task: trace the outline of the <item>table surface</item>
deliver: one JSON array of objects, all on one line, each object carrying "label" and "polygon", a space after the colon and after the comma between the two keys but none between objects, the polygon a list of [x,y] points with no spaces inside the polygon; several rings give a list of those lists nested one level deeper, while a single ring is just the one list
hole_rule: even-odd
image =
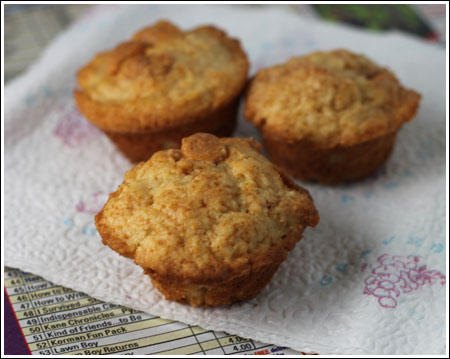
[{"label": "table surface", "polygon": [[[5,36],[5,82],[7,83],[24,71],[34,61],[49,42],[60,32],[76,19],[88,10],[92,5],[76,4],[71,5],[5,5],[5,18],[4,22]],[[269,6],[283,8],[298,15],[299,19],[303,17],[315,18],[324,17],[329,20],[342,21],[349,13],[354,17],[363,16],[354,9],[334,4],[335,13],[329,11],[330,6],[324,10],[319,11],[317,6],[295,4],[291,5],[228,5],[245,7],[256,6]],[[423,4],[414,5],[414,9],[437,34],[436,40],[445,45],[446,27],[446,13],[445,5],[432,5]],[[345,10],[345,15],[341,12]]]}]

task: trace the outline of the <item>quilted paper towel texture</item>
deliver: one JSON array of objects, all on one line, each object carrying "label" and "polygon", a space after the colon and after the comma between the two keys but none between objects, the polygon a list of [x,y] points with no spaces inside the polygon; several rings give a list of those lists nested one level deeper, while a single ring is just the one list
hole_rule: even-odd
[{"label": "quilted paper towel texture", "polygon": [[[95,8],[55,40],[35,65],[24,75],[5,88],[5,264],[38,274],[54,282],[86,293],[100,299],[128,306],[161,316],[301,350],[329,354],[445,354],[445,255],[445,50],[398,33],[381,35],[356,31],[350,28],[307,21],[277,9],[247,9],[230,7],[181,5],[177,6],[115,6]],[[72,91],[76,87],[75,72],[97,52],[112,47],[140,28],[161,18],[166,18],[185,28],[212,22],[240,40],[251,58],[252,71],[319,49],[345,48],[368,56],[393,70],[404,84],[422,93],[423,97],[417,119],[405,126],[399,135],[394,153],[386,166],[374,176],[362,182],[338,187],[302,184],[310,190],[322,219],[316,229],[308,229],[305,236],[260,295],[248,302],[214,309],[193,308],[164,300],[138,266],[102,245],[93,220],[94,215],[121,182],[125,171],[131,167],[102,133],[89,124],[78,112],[73,102]],[[259,137],[254,128],[241,117],[236,135]]]}]

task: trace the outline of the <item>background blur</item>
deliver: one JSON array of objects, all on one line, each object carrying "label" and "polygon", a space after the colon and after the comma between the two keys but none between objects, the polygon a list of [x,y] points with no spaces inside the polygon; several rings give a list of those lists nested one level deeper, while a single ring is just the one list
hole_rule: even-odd
[{"label": "background blur", "polygon": [[[240,6],[247,7],[255,6],[278,7],[298,15],[300,20],[304,17],[315,18],[319,21],[325,21],[342,22],[364,28],[368,31],[383,31],[397,29],[421,37],[428,41],[433,41],[445,47],[446,11],[445,5],[430,5],[424,4],[404,5],[380,5],[376,4],[370,5],[359,4],[343,5],[307,5],[291,4],[289,5],[227,5],[236,7]],[[5,83],[7,83],[26,69],[38,57],[40,53],[53,38],[73,21],[92,10],[95,5],[5,5],[4,29],[5,33]]]}]

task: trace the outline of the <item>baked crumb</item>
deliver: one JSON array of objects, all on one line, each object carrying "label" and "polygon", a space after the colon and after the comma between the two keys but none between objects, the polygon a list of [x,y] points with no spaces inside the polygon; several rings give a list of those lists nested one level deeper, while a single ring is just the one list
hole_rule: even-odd
[{"label": "baked crumb", "polygon": [[[261,289],[300,239],[305,228],[317,224],[319,217],[309,193],[291,181],[275,166],[259,153],[254,140],[235,138],[218,138],[209,134],[196,134],[183,140],[182,148],[157,152],[146,163],[141,163],[126,173],[124,182],[110,197],[102,210],[96,217],[96,225],[104,243],[122,255],[132,258],[152,277],[155,285],[164,293],[167,283],[178,283],[170,287],[182,292],[171,296],[186,298],[186,291],[196,292],[197,299],[187,300],[193,305],[218,305],[242,299],[242,295],[233,296],[245,287],[236,290],[236,280],[260,272],[259,276],[247,281],[252,285],[252,296]],[[218,282],[223,289],[231,286],[234,290],[220,300],[216,299],[205,302],[203,296]]]}]

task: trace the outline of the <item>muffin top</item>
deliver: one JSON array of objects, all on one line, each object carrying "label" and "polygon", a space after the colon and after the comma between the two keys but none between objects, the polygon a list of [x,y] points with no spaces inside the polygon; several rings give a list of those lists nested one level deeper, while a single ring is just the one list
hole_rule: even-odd
[{"label": "muffin top", "polygon": [[245,54],[241,48],[238,40],[229,38],[226,33],[212,26],[203,26],[184,32],[168,21],[159,21],[154,25],[143,29],[135,34],[131,40],[120,44],[114,49],[100,53],[89,63],[77,73],[80,90],[75,91],[76,101],[83,101],[93,115],[88,117],[94,124],[107,131],[129,133],[170,128],[196,119],[232,101],[239,93],[245,84],[249,65]]},{"label": "muffin top", "polygon": [[374,138],[397,130],[404,122],[412,120],[417,110],[420,98],[417,92],[403,88],[392,72],[375,64],[366,57],[343,50],[337,50],[329,52],[315,52],[303,57],[293,58],[284,64],[264,69],[257,73],[248,89],[245,116],[267,134],[289,142],[304,140],[320,148],[330,148],[339,145],[350,145]]},{"label": "muffin top", "polygon": [[142,162],[126,173],[124,181],[110,197],[102,210],[96,217],[96,225],[105,243],[122,255],[132,258],[149,273],[169,278],[175,278],[201,283],[228,279],[233,276],[246,274],[257,266],[282,261],[300,239],[306,226],[316,226],[319,217],[309,193],[294,183],[275,166],[259,153],[260,145],[255,140],[239,138],[218,138],[209,134],[200,133],[183,139],[181,150],[173,149],[157,152],[146,162]]}]

